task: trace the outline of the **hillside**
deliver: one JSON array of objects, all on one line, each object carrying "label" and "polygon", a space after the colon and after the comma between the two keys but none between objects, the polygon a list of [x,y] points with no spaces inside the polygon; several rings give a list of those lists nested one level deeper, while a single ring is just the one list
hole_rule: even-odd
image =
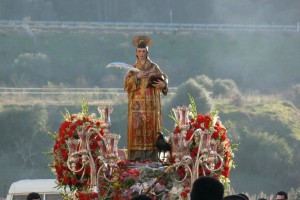
[{"label": "hillside", "polygon": [[1,45],[0,50],[0,86],[5,87],[75,87],[122,88],[125,71],[105,68],[107,64],[115,61],[130,63],[135,62],[135,50],[131,42],[132,38],[137,34],[148,34],[153,40],[153,45],[150,49],[150,58],[159,65],[169,77],[169,83],[171,87],[176,87],[189,78],[197,75],[204,74],[212,78],[231,79],[235,81],[242,91],[260,91],[264,93],[281,92],[298,83],[299,64],[300,60],[298,55],[300,44],[298,33],[294,32],[224,31],[174,32],[163,32],[155,31],[146,33],[127,31],[107,31],[103,30],[69,31],[49,30],[45,32],[40,30],[32,30],[33,35],[29,35],[25,30],[2,30],[0,36]]},{"label": "hillside", "polygon": [[[263,98],[251,97],[254,101],[249,101],[242,106],[233,106],[229,104],[223,106],[222,111],[220,114],[222,120],[231,120],[235,126],[229,131],[234,142],[239,143],[235,161],[238,168],[232,170],[232,185],[235,191],[259,192],[259,190],[272,193],[272,191],[280,190],[280,188],[295,187],[299,186],[300,177],[297,169],[300,164],[300,152],[299,148],[300,142],[300,124],[298,121],[300,115],[300,111],[289,102],[267,97]],[[275,180],[281,179],[280,184],[275,183]]]},{"label": "hillside", "polygon": [[[237,166],[232,170],[231,177],[231,186],[237,192],[246,192],[250,194],[257,194],[262,191],[267,194],[283,189],[288,191],[299,184],[300,177],[298,171],[299,162],[300,126],[298,122],[300,111],[290,103],[270,96],[261,97],[255,96],[244,96],[242,102],[239,106],[235,106],[229,99],[215,99],[214,102],[220,105],[219,115],[222,122],[226,124],[231,121],[233,125],[228,131],[228,137],[231,138],[233,144],[238,144],[238,150],[235,154],[234,162]],[[15,105],[1,105],[0,122],[2,139],[0,143],[2,147],[0,167],[3,169],[8,169],[4,166],[16,166],[3,173],[1,188],[7,188],[9,183],[16,180],[24,178],[53,178],[53,174],[46,168],[50,160],[42,153],[49,151],[53,145],[51,139],[45,134],[45,130],[56,132],[62,120],[61,112],[64,113],[66,108],[71,113],[78,113],[81,109],[80,103],[77,105],[25,105],[21,106]],[[119,144],[120,149],[126,147],[126,124],[127,102],[115,105],[111,118],[113,125],[111,129],[114,133],[120,133],[122,138]],[[91,105],[89,109],[89,113],[96,112],[97,109],[95,105]],[[165,122],[169,120],[166,112],[163,119]],[[172,125],[165,127],[172,131]],[[17,123],[18,129],[15,128]],[[36,150],[37,154],[33,154]]]}]

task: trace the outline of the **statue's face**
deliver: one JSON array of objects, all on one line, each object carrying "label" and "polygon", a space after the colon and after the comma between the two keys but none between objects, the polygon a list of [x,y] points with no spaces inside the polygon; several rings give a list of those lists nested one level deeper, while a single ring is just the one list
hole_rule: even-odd
[{"label": "statue's face", "polygon": [[148,52],[146,48],[137,48],[136,51],[136,55],[139,60],[142,61],[146,60],[147,56],[148,56]]}]

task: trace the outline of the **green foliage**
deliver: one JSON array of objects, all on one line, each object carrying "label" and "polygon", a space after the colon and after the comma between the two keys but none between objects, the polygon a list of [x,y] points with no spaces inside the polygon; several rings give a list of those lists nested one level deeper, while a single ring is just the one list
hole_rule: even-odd
[{"label": "green foliage", "polygon": [[[175,95],[172,96],[169,101],[165,103],[162,107],[163,111],[163,113],[170,113],[173,107],[174,108],[178,106],[184,106],[182,105],[189,106],[191,102],[193,104],[193,105],[197,105],[198,112],[201,113],[209,113],[212,107],[212,99],[210,98],[208,93],[203,86],[198,84],[197,82],[192,79],[189,79],[189,80],[181,84],[178,88]],[[174,126],[174,120],[176,124],[176,121],[174,117],[174,119],[170,118],[169,114],[167,119],[163,119],[163,123],[164,127],[168,127],[167,129]],[[192,102],[191,101],[190,97],[194,97]]]},{"label": "green foliage", "polygon": [[189,93],[188,96],[189,94],[189,99],[190,103],[191,111],[190,110],[191,116],[192,118],[196,118],[197,114],[198,114],[197,109],[197,107],[194,99],[193,96],[192,97]]},{"label": "green foliage", "polygon": [[1,181],[0,188],[8,188],[11,182],[23,179],[28,179],[37,177],[42,178],[51,177],[51,173],[47,167],[49,160],[43,153],[49,150],[52,144],[50,139],[43,134],[48,128],[48,114],[45,106],[39,105],[34,105],[30,106],[1,106],[0,113],[0,117],[1,137],[0,144],[1,148],[0,153],[0,168],[3,169],[1,176]]},{"label": "green foliage", "polygon": [[204,88],[208,91],[212,91],[214,85],[214,81],[211,79],[206,75],[202,74],[203,75],[199,75],[194,78],[194,79],[198,84],[203,85]]},{"label": "green foliage", "polygon": [[84,98],[83,96],[82,101],[82,111],[81,111],[83,116],[88,116],[89,112],[88,114],[89,107],[88,103]]},{"label": "green foliage", "polygon": [[[25,52],[27,53],[21,53],[14,61],[13,66],[12,66],[14,71],[16,72],[15,77],[15,87],[24,87],[24,83],[25,84],[30,81],[32,84],[37,86],[41,85],[45,85],[48,79],[49,81],[51,73],[51,67],[49,58],[46,54],[42,53],[29,53]],[[24,79],[27,81],[25,83],[21,80]]]},{"label": "green foliage", "polygon": [[[239,149],[238,153],[236,154],[235,161],[238,167],[235,170],[237,182],[242,181],[242,176],[238,176],[239,173],[245,173],[255,175],[257,179],[259,176],[264,177],[264,185],[259,185],[259,187],[263,187],[264,191],[268,192],[279,190],[279,185],[283,184],[287,188],[291,188],[295,184],[297,184],[297,181],[293,182],[292,180],[286,177],[289,177],[293,174],[288,171],[297,167],[293,163],[295,156],[293,151],[290,147],[287,141],[284,139],[266,132],[249,132],[248,130],[244,130],[241,134]],[[257,190],[257,185],[247,187],[247,191],[252,192]],[[276,177],[282,182],[277,185],[272,182],[272,177]],[[242,190],[241,186],[233,184],[236,190]],[[248,179],[248,183],[253,181]],[[281,173],[284,171],[286,173]]]},{"label": "green foliage", "polygon": [[[164,72],[169,76],[169,85],[176,88],[190,77],[195,77],[196,82],[202,84],[207,91],[212,92],[211,85],[212,79],[226,79],[233,80],[239,87],[240,91],[250,91],[255,89],[267,92],[278,90],[282,91],[297,83],[299,71],[298,63],[300,58],[295,52],[299,52],[299,42],[297,33],[287,32],[282,33],[266,32],[255,33],[251,32],[225,32],[212,33],[208,35],[204,32],[194,32],[184,34],[149,32],[149,36],[153,39],[154,43],[150,50],[150,58],[159,64]],[[23,30],[4,30],[0,35],[1,51],[0,58],[1,62],[0,69],[0,85],[5,86],[15,86],[38,87],[53,85],[63,85],[67,87],[122,87],[125,72],[121,70],[108,70],[104,67],[110,62],[119,61],[130,63],[134,63],[135,57],[135,49],[130,43],[136,33],[131,31],[114,32],[96,31],[57,31],[49,30],[49,32],[41,31],[34,31],[36,41]],[[286,49],[279,48],[284,45],[290,46]],[[256,75],[260,74],[265,78],[260,78]],[[286,66],[285,70],[281,66]],[[271,71],[273,73],[265,73]]]},{"label": "green foliage", "polygon": [[[271,100],[267,100],[260,97],[260,102],[256,99],[248,102],[241,106],[235,106],[225,101],[220,104],[221,108],[214,107],[223,121],[232,121],[234,126],[228,134],[232,140],[231,144],[234,150],[236,144],[238,144],[238,151],[235,151],[235,165],[237,166],[231,173],[231,184],[235,191],[246,191],[250,193],[257,193],[261,191],[271,193],[282,188],[287,191],[295,185],[299,185],[299,181],[298,166],[300,165],[299,138],[300,125],[297,121],[300,111],[287,101]],[[0,143],[2,147],[0,154],[0,168],[5,170],[1,177],[4,182],[8,184],[16,180],[24,178],[48,178],[53,176],[47,167],[49,162],[48,157],[42,154],[52,148],[52,140],[44,134],[45,130],[52,130],[57,131],[62,119],[60,113],[66,106],[33,106],[0,106],[1,138]],[[120,148],[126,147],[127,134],[127,102],[113,106],[114,110],[111,115],[112,123],[112,132],[121,134],[122,138],[119,144]],[[202,92],[207,92],[193,80],[189,80],[184,87],[180,87],[182,91],[178,91],[181,96],[174,95],[173,98],[177,97],[179,102],[186,100],[186,105],[190,104],[190,97],[194,98],[197,109],[199,104],[196,97]],[[81,107],[80,103],[77,105],[68,105],[67,108],[71,113],[77,112]],[[172,129],[174,121],[167,125],[168,116],[163,115],[163,126]],[[89,109],[93,111],[97,111],[97,106],[90,104]],[[187,92],[191,88],[195,88],[195,93]],[[205,99],[199,101],[201,105]],[[162,112],[169,113],[169,110]],[[164,108],[169,105],[163,105]],[[30,155],[29,152],[35,152]]]},{"label": "green foliage", "polygon": [[296,106],[300,109],[300,84],[295,84],[297,85],[293,85],[291,89],[289,90],[287,94],[287,98]]},{"label": "green foliage", "polygon": [[203,86],[198,84],[197,82],[192,79],[189,80],[181,84],[178,88],[175,95],[172,98],[168,106],[170,107],[174,107],[184,105],[189,106],[190,102],[189,96],[192,96],[194,100],[194,104],[197,105],[198,109],[200,108],[201,109],[197,112],[204,113],[210,112],[212,105],[212,100],[209,96],[208,92],[206,90]]},{"label": "green foliage", "polygon": [[233,80],[227,79],[215,79],[213,83],[213,96],[216,97],[222,97],[229,98],[240,94],[239,90],[236,84]]},{"label": "green foliage", "polygon": [[[228,104],[224,103],[220,112],[220,117],[224,120],[231,120],[234,124],[234,132],[230,136],[233,143],[239,143],[238,150],[235,154],[235,163],[237,167],[232,173],[231,177],[232,183],[232,187],[237,191],[246,191],[252,193],[256,193],[260,190],[269,193],[283,189],[287,191],[294,185],[298,185],[296,172],[299,165],[299,149],[295,146],[298,146],[300,140],[298,130],[300,125],[295,120],[299,111],[286,101],[273,100],[269,100],[261,98],[260,103],[256,103],[256,100],[241,106],[234,106],[229,102]],[[241,183],[251,183],[246,188]],[[281,182],[272,181],[273,176],[274,177]]]},{"label": "green foliage", "polygon": [[[176,126],[179,126],[180,125],[178,120],[176,118],[173,112],[171,110],[170,113],[168,116],[174,121]],[[166,129],[168,133],[171,133],[171,131]]]}]

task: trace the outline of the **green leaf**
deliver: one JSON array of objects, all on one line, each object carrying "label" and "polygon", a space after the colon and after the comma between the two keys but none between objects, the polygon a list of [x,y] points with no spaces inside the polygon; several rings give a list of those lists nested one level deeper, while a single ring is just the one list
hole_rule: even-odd
[{"label": "green leaf", "polygon": [[191,108],[191,110],[190,114],[192,118],[196,118],[197,116],[197,110],[195,101],[193,97],[189,94],[187,95],[189,95],[189,99]]},{"label": "green leaf", "polygon": [[170,110],[170,115],[168,115],[172,120],[173,118],[173,120],[177,126],[179,126],[179,122],[176,118],[173,112],[171,111]]},{"label": "green leaf", "polygon": [[82,115],[84,116],[88,116],[88,108],[89,108],[87,100],[86,102],[83,96],[82,101]]},{"label": "green leaf", "polygon": [[71,115],[69,111],[65,108],[66,113],[64,114],[61,112],[60,112],[64,120],[67,119],[65,118],[71,119]]}]

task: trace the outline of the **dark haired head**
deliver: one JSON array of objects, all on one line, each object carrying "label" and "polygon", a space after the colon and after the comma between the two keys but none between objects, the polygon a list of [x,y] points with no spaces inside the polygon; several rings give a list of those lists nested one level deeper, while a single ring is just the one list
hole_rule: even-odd
[{"label": "dark haired head", "polygon": [[245,200],[247,199],[240,195],[229,195],[225,197],[224,196],[223,200]]},{"label": "dark haired head", "polygon": [[242,193],[237,194],[243,197],[247,200],[249,200],[249,198],[246,194]]},{"label": "dark haired head", "polygon": [[266,200],[268,199],[262,198],[257,199],[260,200]]},{"label": "dark haired head", "polygon": [[130,199],[133,200],[152,200],[152,198],[146,195],[141,195],[143,194],[139,195],[138,195]]},{"label": "dark haired head", "polygon": [[27,195],[27,200],[36,200],[41,198],[39,194],[35,192],[32,192]]},{"label": "dark haired head", "polygon": [[287,200],[288,198],[288,194],[287,193],[283,191],[279,191],[278,193],[277,191],[276,198],[277,200],[277,195],[284,196],[284,199]]},{"label": "dark haired head", "polygon": [[222,200],[224,193],[224,187],[222,183],[218,180],[214,178],[208,176],[204,176],[197,179],[193,184],[190,196],[191,198],[191,200]]}]

